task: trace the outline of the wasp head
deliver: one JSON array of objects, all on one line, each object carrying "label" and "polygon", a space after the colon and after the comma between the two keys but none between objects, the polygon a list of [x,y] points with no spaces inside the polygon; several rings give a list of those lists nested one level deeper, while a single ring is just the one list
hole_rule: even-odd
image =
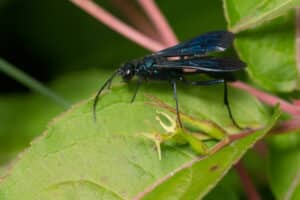
[{"label": "wasp head", "polygon": [[126,63],[122,65],[119,70],[119,74],[125,82],[127,82],[131,80],[135,74],[135,68],[133,64],[131,63]]}]

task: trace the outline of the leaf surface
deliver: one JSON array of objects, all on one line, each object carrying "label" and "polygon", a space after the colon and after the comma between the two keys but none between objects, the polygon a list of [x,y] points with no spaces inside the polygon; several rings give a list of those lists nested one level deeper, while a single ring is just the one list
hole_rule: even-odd
[{"label": "leaf surface", "polygon": [[[257,101],[242,91],[230,90],[230,98],[234,114],[240,123],[250,125],[265,124],[265,128],[231,144],[215,154],[207,157],[199,157],[187,146],[170,145],[162,147],[162,160],[159,161],[153,142],[142,136],[141,132],[163,131],[155,119],[157,108],[144,103],[150,100],[145,97],[145,93],[157,96],[170,105],[174,104],[170,88],[163,84],[153,84],[145,86],[139,94],[135,103],[130,105],[129,101],[135,86],[125,87],[121,84],[104,93],[97,109],[97,123],[94,123],[91,112],[92,100],[81,103],[54,120],[49,126],[48,130],[30,146],[17,162],[7,176],[0,182],[0,199],[19,199],[21,194],[23,199],[79,199],[86,196],[90,199],[131,199],[139,196],[145,199],[195,199],[202,197],[223,177],[235,162],[259,139],[272,127],[278,117],[277,111],[270,120],[269,115]],[[218,86],[197,88],[181,86],[179,92],[180,106],[182,111],[197,118],[208,118],[232,131],[232,126],[222,102],[222,87]],[[154,184],[152,191],[147,193],[149,187]],[[154,185],[160,180],[161,184]]]},{"label": "leaf surface", "polygon": [[[235,41],[235,45],[237,52],[240,57],[247,65],[247,70],[249,73],[250,77],[256,84],[265,89],[274,92],[290,92],[296,89],[299,89],[299,76],[296,64],[296,54],[295,11],[287,12],[288,8],[295,6],[298,1],[243,1],[243,3],[237,3],[233,0],[224,1],[224,2],[228,25],[231,30],[237,33],[237,38]],[[260,18],[265,15],[270,16],[271,21],[264,17],[260,20]],[[259,20],[255,23],[252,23],[252,20]],[[287,5],[283,7],[279,6],[282,4]]]},{"label": "leaf surface", "polygon": [[250,29],[262,24],[283,14],[292,8],[300,5],[300,0],[284,0],[286,1],[278,0],[247,0],[241,2],[237,0],[224,0],[225,15],[229,26],[229,29],[234,32],[239,32],[245,30]]}]

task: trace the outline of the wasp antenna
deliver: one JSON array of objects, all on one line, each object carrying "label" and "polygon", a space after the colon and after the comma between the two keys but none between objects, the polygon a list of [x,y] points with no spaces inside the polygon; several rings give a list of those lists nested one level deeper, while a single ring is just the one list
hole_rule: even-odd
[{"label": "wasp antenna", "polygon": [[109,79],[107,79],[107,80],[101,87],[98,91],[95,97],[93,104],[93,116],[95,123],[96,121],[96,110],[97,104],[99,100],[99,97],[102,92],[105,88],[106,86],[110,85],[113,79],[118,73],[118,71],[117,71],[113,73]]}]

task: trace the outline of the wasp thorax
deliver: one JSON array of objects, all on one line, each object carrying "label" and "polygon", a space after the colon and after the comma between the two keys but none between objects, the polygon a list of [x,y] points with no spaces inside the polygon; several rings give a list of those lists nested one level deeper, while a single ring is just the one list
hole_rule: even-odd
[{"label": "wasp thorax", "polygon": [[119,70],[119,74],[120,74],[124,81],[130,81],[133,77],[135,74],[134,65],[130,63],[126,63],[124,64],[123,64]]}]

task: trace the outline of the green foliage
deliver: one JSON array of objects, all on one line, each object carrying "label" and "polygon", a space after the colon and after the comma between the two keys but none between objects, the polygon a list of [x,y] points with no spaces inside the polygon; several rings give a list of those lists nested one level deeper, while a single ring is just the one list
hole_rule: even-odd
[{"label": "green foliage", "polygon": [[[58,105],[51,100],[38,94],[33,94],[29,95],[23,94],[16,95],[15,93],[10,95],[2,96],[0,98],[0,119],[1,123],[0,130],[0,163],[4,163],[11,159],[20,151],[28,145],[32,139],[43,132],[49,120],[65,109],[59,105]],[[106,76],[106,72],[101,73],[95,70],[89,70],[89,71],[77,73],[71,73],[59,78],[51,84],[51,89],[56,92],[64,95],[65,98],[74,103],[83,98],[87,98],[98,88],[99,80],[101,83],[101,75]]]},{"label": "green foliage", "polygon": [[289,92],[299,88],[299,76],[297,70],[295,56],[296,52],[295,45],[295,17],[294,12],[287,14],[272,21],[271,22],[252,30],[241,33],[235,43],[240,57],[247,62],[249,75],[254,82],[266,89],[277,92]]},{"label": "green foliage", "polygon": [[[206,199],[240,199],[243,195],[239,180],[233,172],[227,173],[255,142],[263,138],[268,131],[275,123],[279,114],[276,109],[273,114],[250,95],[238,90],[230,88],[229,97],[234,116],[242,127],[262,127],[264,128],[225,147],[215,154],[199,157],[194,150],[199,150],[200,143],[195,138],[183,137],[184,142],[169,143],[168,140],[161,145],[161,161],[154,143],[147,136],[157,133],[161,135],[167,133],[156,119],[158,111],[166,112],[175,119],[174,114],[163,108],[147,104],[152,101],[144,95],[153,95],[174,108],[170,85],[151,83],[144,85],[134,104],[129,103],[134,87],[134,83],[128,85],[120,84],[116,81],[111,91],[107,91],[101,97],[97,112],[97,123],[93,122],[91,113],[92,99],[86,100],[54,119],[42,136],[35,140],[13,164],[7,164],[21,151],[28,146],[30,141],[44,131],[49,120],[64,110],[49,99],[38,94],[12,94],[0,96],[0,175],[5,173],[6,177],[0,180],[0,199],[54,199],[96,199],[131,199],[135,196],[144,192],[146,188],[162,180],[149,191],[145,193],[145,199],[198,199],[205,196]],[[55,80],[49,87],[72,103],[89,98],[107,77],[122,61],[144,55],[146,51],[115,33],[69,3],[57,0],[46,1],[33,0],[29,2],[17,1],[0,1],[1,21],[5,12],[10,18],[9,22],[22,40],[22,45],[45,62]],[[282,1],[278,0],[251,1],[223,0],[223,6],[229,29],[237,34],[235,48],[241,59],[247,63],[247,71],[252,82],[258,86],[273,92],[286,92],[286,96],[290,97],[289,92],[299,89],[299,75],[297,71],[295,56],[295,12],[291,9],[300,4],[299,0]],[[268,187],[263,173],[267,170],[271,189],[277,199],[299,199],[299,137],[295,135],[282,135],[268,140],[270,149],[267,169],[262,159],[253,159],[251,154],[246,154],[245,163],[260,188]],[[221,1],[193,1],[182,4],[167,0],[157,2],[181,40],[185,40],[201,33],[226,28],[226,23],[222,13]],[[223,86],[197,87],[179,86],[179,101],[181,111],[199,121],[200,126],[204,125],[203,120],[208,120],[225,129],[228,134],[238,133],[231,123],[223,103]],[[200,127],[205,134],[201,141],[205,144],[205,148],[213,148],[216,143],[224,141],[223,132],[217,137],[210,129],[215,126]],[[5,73],[12,72],[15,79],[28,83],[32,87],[38,86],[25,76],[17,78],[18,71],[10,69]],[[98,1],[108,9],[118,13],[107,1]],[[57,73],[73,71],[75,69],[84,69],[76,73],[67,73],[58,77]],[[0,69],[8,69],[6,63],[1,62]],[[1,36],[0,43],[6,43],[6,38]],[[87,68],[99,67],[96,72]],[[49,92],[40,88],[39,93]],[[4,28],[7,37],[11,33]]]},{"label": "green foliage", "polygon": [[[266,89],[277,92],[289,92],[298,88],[299,88],[299,75],[297,71],[295,56],[296,52],[295,45],[296,41],[295,32],[295,17],[294,12],[285,12],[296,5],[300,5],[300,1],[250,1],[244,4],[238,4],[233,1],[229,0],[224,2],[225,8],[225,13],[230,29],[235,32],[245,31],[238,35],[238,37],[235,43],[239,56],[248,64],[248,71],[252,80],[260,86]],[[271,21],[269,21],[279,15],[284,15]]]},{"label": "green foliage", "polygon": [[[124,85],[113,87],[111,92],[106,92],[102,97],[97,110],[97,124],[93,121],[91,109],[92,100],[79,104],[53,121],[46,132],[31,145],[16,164],[8,177],[0,184],[0,196],[6,199],[18,199],[21,193],[23,199],[30,199],[34,198],[49,199],[58,194],[63,200],[78,193],[77,199],[82,195],[91,195],[90,198],[97,198],[108,195],[112,199],[130,199],[140,193],[160,179],[167,178],[145,197],[145,199],[179,199],[183,197],[187,199],[197,199],[207,193],[245,152],[273,126],[279,115],[277,110],[265,128],[237,141],[214,154],[203,158],[199,157],[187,146],[164,146],[162,150],[162,160],[158,161],[157,154],[153,149],[153,143],[142,136],[142,132],[163,131],[158,123],[153,123],[158,108],[144,104],[149,100],[144,96],[145,92],[158,96],[168,103],[173,103],[172,96],[165,93],[166,88],[148,87],[141,91],[137,100],[133,105],[128,102],[132,93]],[[210,89],[202,89],[200,94],[197,88],[185,88],[179,91],[181,101],[186,103],[182,105],[182,110],[189,115],[198,116],[202,114],[209,114],[216,116],[216,122],[223,122],[231,126],[222,104],[222,88],[217,86],[212,89],[216,92],[212,93]],[[265,120],[267,116],[261,113],[261,105],[248,95],[238,90],[231,90],[231,96],[240,95],[240,100],[245,104],[253,104],[243,110],[236,110],[235,99],[232,103],[235,114],[250,113],[245,118],[241,117],[239,122],[251,126],[259,119]],[[206,113],[205,106],[210,112]],[[220,109],[211,110],[215,107]]]},{"label": "green foliage", "polygon": [[222,180],[223,181],[219,182],[217,186],[212,189],[212,191],[207,194],[204,198],[206,200],[213,200],[224,199],[237,200],[241,199],[241,190],[242,192],[241,185],[238,175],[236,174],[234,170],[230,170]]},{"label": "green foliage", "polygon": [[283,14],[290,9],[300,5],[300,0],[288,0],[284,1],[280,0],[260,0],[244,1],[241,3],[237,0],[224,0],[225,15],[227,19],[228,25],[230,30],[234,32],[239,32],[245,30],[250,29],[265,22],[275,18]]},{"label": "green foliage", "polygon": [[[290,92],[299,88],[299,73],[297,69],[295,56],[296,54],[295,12],[290,10],[297,5],[300,6],[300,1],[249,1],[242,4],[232,0],[224,1],[226,15],[229,29],[239,33],[235,45],[239,55],[248,65],[248,71],[251,79],[260,86],[270,91],[279,92]],[[277,199],[299,199],[299,177],[298,173],[299,165],[299,147],[295,144],[299,141],[298,136],[292,135],[281,135],[270,140],[270,151],[269,164],[267,169],[271,188]],[[252,162],[251,166],[256,166]]]},{"label": "green foliage", "polygon": [[279,199],[290,199],[295,200],[300,198],[300,158],[299,160],[300,152],[299,148],[300,140],[299,133],[295,133],[293,134],[276,136],[269,141],[270,150],[269,167],[268,165],[269,176],[271,187],[278,200]]}]

